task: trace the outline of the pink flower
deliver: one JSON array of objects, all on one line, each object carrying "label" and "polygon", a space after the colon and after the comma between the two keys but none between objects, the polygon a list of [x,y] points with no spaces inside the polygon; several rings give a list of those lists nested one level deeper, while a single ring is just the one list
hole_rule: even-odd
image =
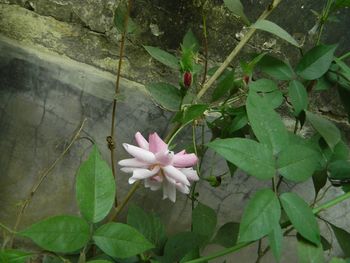
[{"label": "pink flower", "polygon": [[190,181],[199,181],[199,178],[196,171],[191,168],[198,160],[195,154],[187,154],[184,150],[176,154],[169,150],[167,144],[159,137],[157,133],[150,134],[148,142],[138,131],[135,136],[136,141],[139,147],[124,143],[123,146],[128,153],[135,158],[120,160],[119,165],[123,166],[122,171],[128,173],[132,173],[132,177],[129,178],[129,184],[133,184],[135,181],[144,180],[144,186],[154,191],[163,188],[163,199],[169,198],[171,201],[176,202],[176,189],[184,194],[188,194],[190,191]]}]

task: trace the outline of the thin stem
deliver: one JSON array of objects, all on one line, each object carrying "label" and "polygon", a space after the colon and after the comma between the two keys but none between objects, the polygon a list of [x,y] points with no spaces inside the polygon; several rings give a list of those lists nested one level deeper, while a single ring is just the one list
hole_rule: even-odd
[{"label": "thin stem", "polygon": [[[33,197],[36,192],[44,180],[52,171],[56,166],[63,158],[67,153],[76,141],[78,139],[87,119],[85,118],[82,122],[80,126],[69,144],[54,162],[47,168],[39,179],[38,181],[32,188],[27,199],[23,202],[18,215],[17,216],[16,221],[14,227],[14,231],[16,231],[17,230],[22,218],[26,208],[27,208]],[[14,236],[10,239],[10,247],[12,247],[13,240]]]},{"label": "thin stem", "polygon": [[320,27],[318,34],[317,40],[316,44],[319,45],[321,40],[321,38],[324,28],[325,24],[327,21],[329,16],[330,10],[331,7],[334,1],[335,0],[327,0],[326,6],[325,6],[323,10],[321,19],[320,24],[321,24]]},{"label": "thin stem", "polygon": [[348,58],[349,56],[350,58],[350,52],[349,52],[345,54],[340,57],[339,56],[339,60],[344,60]]},{"label": "thin stem", "polygon": [[[188,261],[185,263],[198,263],[207,261],[226,255],[237,251],[254,243],[256,241],[250,241],[252,242],[247,242],[241,243],[229,248],[224,249],[220,251],[214,253],[208,256],[203,257],[193,260]],[[337,197],[312,210],[313,214],[317,214],[324,210],[334,206],[345,200],[350,198],[350,192],[348,192]],[[282,228],[287,228],[285,227],[291,226],[291,222],[287,222],[282,225]],[[285,234],[290,232],[291,230],[292,232],[293,227],[289,228],[291,229],[286,230]]]},{"label": "thin stem", "polygon": [[[203,30],[204,42],[204,53],[205,61],[203,77],[202,81],[201,86],[203,86],[206,80],[207,73],[208,67],[208,43],[207,32],[206,21],[206,17],[204,13],[204,11],[202,11]],[[204,10],[204,7],[203,8]]]},{"label": "thin stem", "polygon": [[[199,92],[196,97],[196,100],[199,100],[207,91],[213,84],[217,78],[221,76],[221,75],[224,71],[247,43],[256,31],[256,28],[251,27],[244,37],[241,40],[238,44],[232,51],[226,59],[212,76],[203,86]],[[264,11],[258,19],[257,21],[267,18],[272,12],[280,3],[283,0],[274,0],[270,6]]]},{"label": "thin stem", "polygon": [[16,231],[13,230],[4,225],[5,224],[0,223],[0,228],[2,228],[11,234],[16,234]]},{"label": "thin stem", "polygon": [[[167,142],[168,145],[170,145],[174,139],[182,129],[192,122],[192,120],[182,125],[176,126],[177,127],[178,127],[173,133],[169,139],[164,141]],[[168,137],[167,135],[166,140]]]},{"label": "thin stem", "polygon": [[[196,131],[194,122],[193,121],[192,130],[192,141],[194,149],[195,154],[198,158],[198,153],[196,139]],[[194,210],[195,206],[195,194],[196,182],[193,182],[191,189],[191,194],[190,192],[191,200],[191,207],[192,211]],[[199,165],[198,161],[196,165],[196,170],[199,177],[200,172],[199,169]],[[192,229],[192,224],[191,227]]]},{"label": "thin stem", "polygon": [[262,250],[262,239],[259,239],[258,244],[258,250],[257,254],[258,252],[258,257],[256,261],[256,263],[260,263],[261,260],[264,255],[264,252]]},{"label": "thin stem", "polygon": [[[125,16],[124,26],[124,30],[122,34],[121,44],[120,48],[117,75],[116,83],[115,88],[115,95],[113,101],[112,117],[111,124],[111,129],[110,136],[107,137],[108,147],[110,150],[111,163],[112,171],[115,181],[117,180],[115,162],[115,147],[116,143],[115,134],[115,124],[116,114],[117,96],[119,92],[120,82],[122,64],[124,53],[124,49],[127,32],[129,16],[131,8],[131,0],[128,0],[128,3],[127,12]],[[116,191],[115,198],[115,206],[119,205],[118,204],[117,192]]]}]

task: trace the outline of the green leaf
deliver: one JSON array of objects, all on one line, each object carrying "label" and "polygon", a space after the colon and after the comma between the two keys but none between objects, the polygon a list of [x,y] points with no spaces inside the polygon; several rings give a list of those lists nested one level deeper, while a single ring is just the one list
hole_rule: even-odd
[{"label": "green leaf", "polygon": [[340,98],[343,106],[348,116],[348,122],[350,122],[350,85],[348,90],[342,87],[338,86],[337,88],[339,95]]},{"label": "green leaf", "polygon": [[333,150],[334,148],[338,143],[341,139],[340,131],[339,130],[333,123],[326,119],[316,114],[307,111],[306,114],[307,118],[316,131],[322,136],[327,143],[329,147]]},{"label": "green leaf", "polygon": [[196,233],[190,232],[182,232],[184,233],[179,233],[169,238],[165,246],[164,251],[164,257],[162,258],[162,262],[165,263],[172,263],[177,262],[181,259],[188,253],[199,247],[200,241]]},{"label": "green leaf", "polygon": [[280,197],[281,203],[284,210],[288,216],[294,227],[298,232],[301,235],[306,239],[315,244],[320,245],[320,234],[318,225],[314,215],[311,209],[308,205],[304,200],[294,193],[283,193]]},{"label": "green leaf", "polygon": [[157,103],[158,104],[164,108],[171,111],[178,111],[180,107],[182,98],[180,90],[178,89],[174,86],[170,84],[166,83],[154,83],[146,86],[146,88],[150,93],[152,97]]},{"label": "green leaf", "polygon": [[272,80],[263,78],[255,81],[251,81],[249,84],[249,89],[255,92],[271,92],[277,90],[278,90],[278,88],[276,82]]},{"label": "green leaf", "polygon": [[261,143],[269,145],[273,150],[274,154],[276,154],[282,150],[288,143],[288,133],[279,115],[275,112],[270,104],[264,99],[254,92],[249,92],[246,106],[248,118],[251,126],[255,135]]},{"label": "green leaf", "polygon": [[196,259],[200,257],[200,253],[199,248],[196,248],[194,249],[189,252],[181,259],[180,263],[185,263],[191,260]]},{"label": "green leaf", "polygon": [[299,145],[292,145],[281,151],[280,155],[278,156],[277,163],[278,171],[281,175],[289,180],[296,182],[301,182],[306,180],[310,178],[314,172],[318,164],[318,161],[321,157],[319,153],[305,146]]},{"label": "green leaf", "polygon": [[221,245],[224,247],[229,247],[234,246],[237,242],[240,224],[235,222],[230,222],[221,226],[217,232],[215,238],[213,239],[213,243]]},{"label": "green leaf", "polygon": [[183,41],[182,48],[188,50],[192,50],[194,52],[198,52],[199,50],[199,43],[197,39],[193,33],[191,29],[189,29],[183,39]]},{"label": "green leaf", "polygon": [[265,99],[267,104],[271,104],[269,105],[274,109],[278,108],[283,102],[284,100],[283,94],[280,90],[276,90],[271,92],[266,93],[262,93],[260,94],[263,99]]},{"label": "green leaf", "polygon": [[294,73],[290,66],[288,65],[284,62],[274,57],[265,55],[261,60],[260,60],[258,64],[261,70],[265,73],[278,80],[291,80],[293,79],[295,74]]},{"label": "green leaf", "polygon": [[115,192],[116,190],[114,178],[111,170],[109,166],[102,158],[96,146],[94,146],[88,158],[88,160],[81,164],[78,171],[76,181],[76,191],[77,203],[84,218],[93,223],[96,223],[102,220],[108,213],[114,204]]},{"label": "green leaf", "polygon": [[330,262],[328,263],[349,263],[345,260],[340,258],[332,258]]},{"label": "green leaf", "polygon": [[0,262],[9,263],[24,263],[33,255],[30,253],[18,250],[7,249],[5,250],[0,250]]},{"label": "green leaf", "polygon": [[38,245],[46,250],[56,252],[64,253],[73,252],[83,247],[89,241],[90,235],[90,231],[89,226],[86,221],[78,217],[72,216],[56,216],[44,220],[34,224],[28,228],[20,232],[20,235],[27,237],[31,239]]},{"label": "green leaf", "polygon": [[198,118],[203,115],[203,113],[207,110],[208,106],[209,105],[203,104],[195,104],[186,108],[186,109],[183,114],[182,121],[183,124],[187,123],[192,120],[194,120]]},{"label": "green leaf", "polygon": [[329,250],[333,247],[332,246],[329,242],[325,237],[321,236],[321,241],[322,249],[325,251]]},{"label": "green leaf", "polygon": [[229,128],[229,132],[232,133],[241,129],[247,125],[248,123],[248,119],[246,113],[242,113],[235,116],[235,117],[232,122]]},{"label": "green leaf", "polygon": [[279,224],[277,224],[268,235],[269,244],[273,253],[274,256],[277,262],[280,262],[282,251],[282,247],[283,237],[282,230]]},{"label": "green leaf", "polygon": [[300,46],[296,40],[286,31],[282,28],[273,22],[267,20],[259,19],[261,20],[256,20],[258,21],[251,26],[254,28],[259,29],[270,33],[275,35],[284,40],[297,47],[299,47]]},{"label": "green leaf", "polygon": [[300,237],[299,239],[298,237],[298,262],[301,263],[325,263],[325,261],[322,247],[320,244],[317,246],[307,241]]},{"label": "green leaf", "polygon": [[224,0],[224,3],[227,8],[236,16],[242,19],[242,21],[246,24],[250,24],[249,20],[248,19],[244,13],[244,9],[242,4],[240,0]]},{"label": "green leaf", "polygon": [[234,72],[232,71],[227,74],[226,74],[224,78],[220,79],[217,86],[214,90],[212,96],[212,101],[215,101],[225,96],[228,92],[233,90],[234,89],[238,89],[238,86],[236,85],[235,84]]},{"label": "green leaf", "polygon": [[199,203],[198,204],[192,213],[192,222],[193,232],[204,238],[204,241],[208,241],[212,236],[216,227],[217,219],[215,211],[211,208],[203,204]]},{"label": "green leaf", "polygon": [[113,261],[101,260],[95,260],[91,261],[86,262],[88,263],[110,263]]},{"label": "green leaf", "polygon": [[350,257],[350,233],[343,229],[336,226],[332,224],[330,224],[331,227],[340,246],[343,252],[346,257]]},{"label": "green leaf", "polygon": [[101,226],[94,232],[93,239],[95,243],[102,251],[110,256],[120,258],[125,258],[133,256],[144,252],[154,247],[145,237],[134,228],[125,224],[112,222]]},{"label": "green leaf", "polygon": [[344,62],[338,58],[335,57],[334,60],[341,70],[343,75],[347,78],[348,81],[350,81],[350,67]]},{"label": "green leaf", "polygon": [[340,160],[333,162],[328,165],[329,177],[332,179],[336,179],[340,180],[345,179],[350,179],[350,162],[348,161],[343,160]]},{"label": "green leaf", "polygon": [[326,185],[327,181],[327,172],[324,170],[320,171],[318,171],[314,173],[312,177],[313,181],[314,188],[315,190],[315,195],[317,195],[322,188]]},{"label": "green leaf", "polygon": [[219,139],[212,142],[208,144],[208,147],[212,149],[222,156],[227,160],[234,164],[247,173],[260,179],[269,179],[274,177],[276,171],[275,166],[274,159],[272,154],[272,150],[265,145],[259,143],[255,141],[248,139],[236,138],[231,139]]},{"label": "green leaf", "polygon": [[279,222],[281,214],[281,210],[278,198],[277,198],[275,193],[269,189],[265,189],[257,192],[250,201],[246,207],[240,224],[239,234],[238,238],[239,242],[247,242],[257,240],[263,237],[271,232]]},{"label": "green leaf", "polygon": [[179,63],[177,58],[173,55],[167,52],[156,47],[148,46],[144,46],[144,47],[149,54],[155,59],[165,65],[173,69],[179,69]]},{"label": "green leaf", "polygon": [[334,57],[334,53],[338,45],[320,45],[313,48],[307,52],[299,62],[296,68],[296,71],[298,75],[305,79],[310,80],[318,79],[327,72],[332,62]]},{"label": "green leaf", "polygon": [[294,80],[289,83],[288,92],[292,104],[294,109],[294,113],[296,117],[297,116],[299,115],[301,111],[306,110],[308,105],[308,95],[306,90],[302,83],[296,80]]},{"label": "green leaf", "polygon": [[150,241],[154,244],[156,248],[161,249],[163,246],[166,239],[165,229],[163,225],[158,217],[152,213],[146,213],[140,208],[134,205],[131,205],[128,210],[127,221],[128,225],[132,226],[142,234]]},{"label": "green leaf", "polygon": [[[114,22],[115,25],[120,32],[125,32],[125,20],[127,13],[127,8],[125,4],[119,4],[115,11]],[[133,21],[131,17],[129,15],[128,20],[127,33],[133,33],[137,28],[137,24]]]}]

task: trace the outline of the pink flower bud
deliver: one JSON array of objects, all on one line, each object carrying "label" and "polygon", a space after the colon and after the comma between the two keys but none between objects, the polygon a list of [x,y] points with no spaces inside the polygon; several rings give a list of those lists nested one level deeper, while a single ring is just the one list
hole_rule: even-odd
[{"label": "pink flower bud", "polygon": [[244,77],[243,75],[243,80],[246,85],[250,84],[249,83],[249,79],[250,80],[249,76],[245,75]]},{"label": "pink flower bud", "polygon": [[191,86],[192,82],[192,76],[191,72],[185,72],[183,76],[183,82],[184,86],[188,88],[189,87]]}]

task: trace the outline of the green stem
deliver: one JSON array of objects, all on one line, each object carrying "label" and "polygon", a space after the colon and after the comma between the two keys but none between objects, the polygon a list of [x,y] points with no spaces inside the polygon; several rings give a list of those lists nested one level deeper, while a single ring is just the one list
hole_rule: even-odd
[{"label": "green stem", "polygon": [[167,141],[166,139],[167,144],[170,145],[174,139],[183,128],[192,122],[192,120],[184,124],[179,127],[177,126],[178,128],[176,130],[171,136]]},{"label": "green stem", "polygon": [[[238,244],[234,246],[214,253],[208,256],[203,257],[193,260],[188,261],[185,263],[198,263],[203,262],[217,258],[237,251],[254,243],[256,241],[250,241],[252,242],[247,242]],[[348,192],[333,199],[327,202],[320,206],[315,208],[312,210],[313,214],[317,214],[324,210],[334,206],[345,200],[350,198],[350,192]],[[288,222],[281,227],[285,228],[291,225],[291,224],[292,223]]]},{"label": "green stem", "polygon": [[0,223],[0,228],[2,228],[11,234],[15,234],[18,232],[14,231],[6,226],[4,224]]},{"label": "green stem", "polygon": [[348,58],[349,56],[350,58],[350,52],[349,52],[345,54],[340,57],[339,56],[339,60],[344,60]]}]

